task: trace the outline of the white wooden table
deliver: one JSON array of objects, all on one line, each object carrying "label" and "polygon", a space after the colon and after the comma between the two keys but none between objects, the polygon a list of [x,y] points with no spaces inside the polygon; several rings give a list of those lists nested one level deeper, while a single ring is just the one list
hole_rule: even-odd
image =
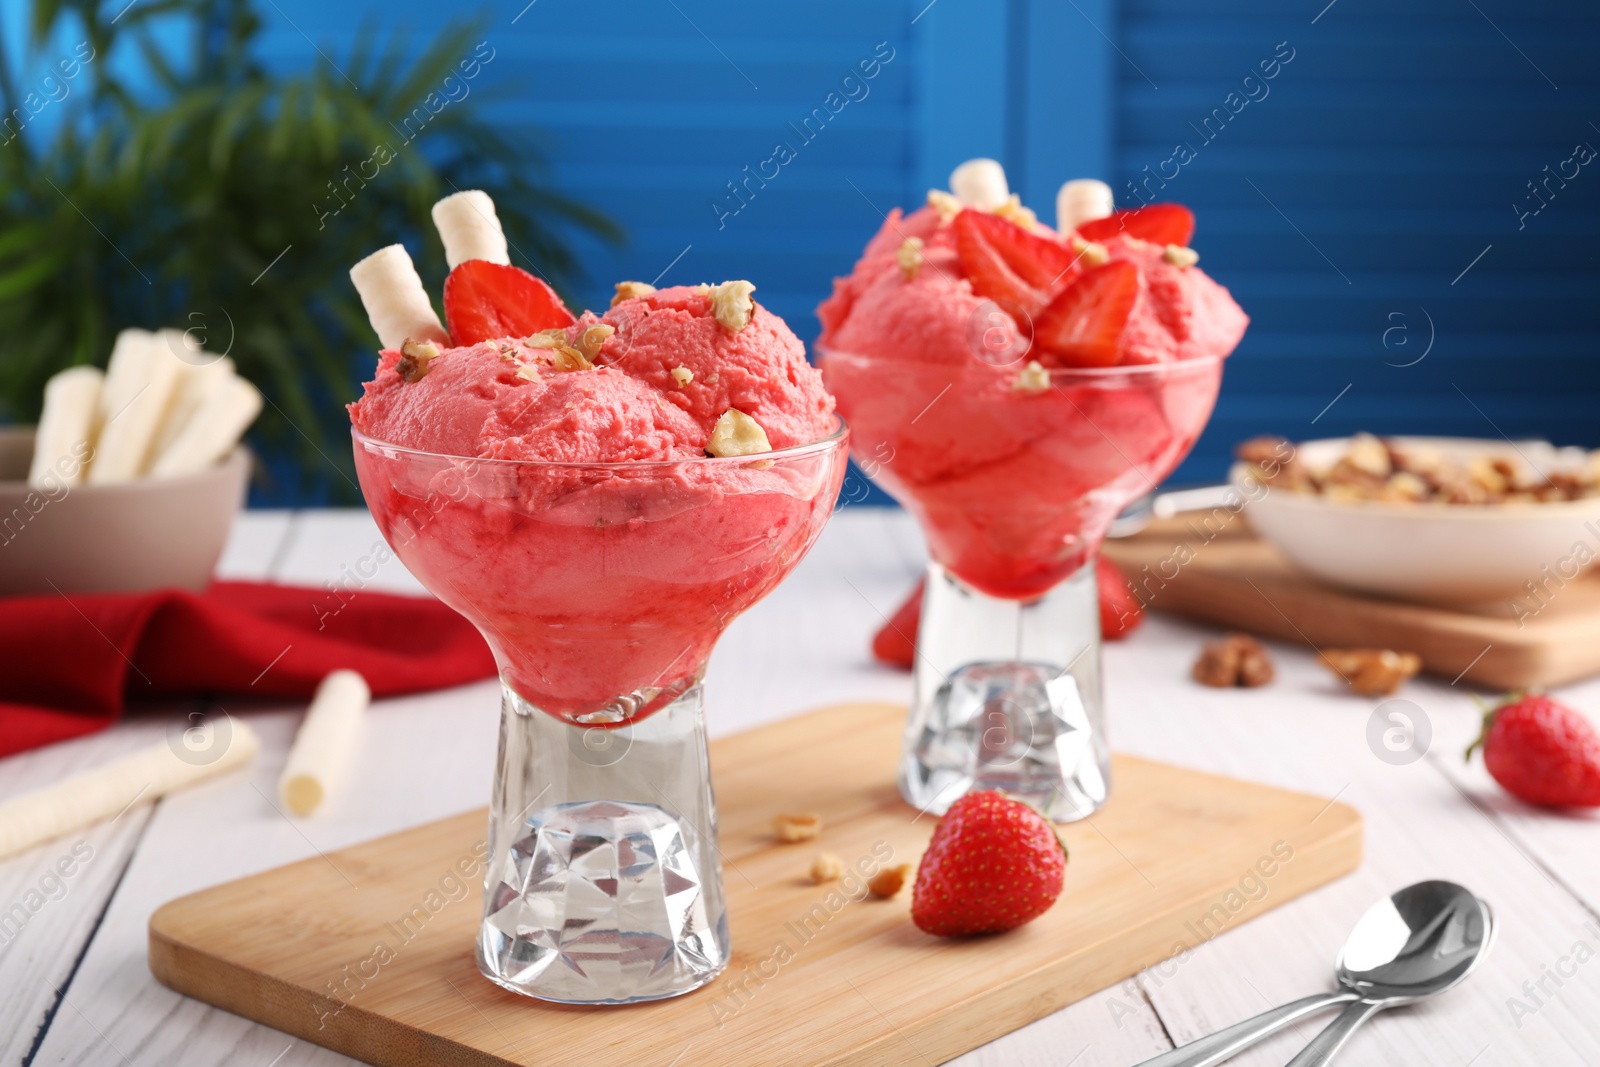
[{"label": "white wooden table", "polygon": [[[1159,966],[959,1059],[963,1067],[1121,1067],[1286,1000],[1329,986],[1332,958],[1352,922],[1370,902],[1407,883],[1436,876],[1464,883],[1491,901],[1502,923],[1499,940],[1484,967],[1467,985],[1430,1006],[1381,1014],[1347,1052],[1350,1064],[1577,1065],[1600,1063],[1600,913],[1600,818],[1535,812],[1503,796],[1480,768],[1460,759],[1479,722],[1468,693],[1439,682],[1416,682],[1404,693],[1432,722],[1432,749],[1419,761],[1396,767],[1374,756],[1365,731],[1375,702],[1341,692],[1306,648],[1276,647],[1279,680],[1265,689],[1220,691],[1195,686],[1186,675],[1204,630],[1157,616],[1105,655],[1113,742],[1128,752],[1338,798],[1366,816],[1367,856],[1358,873],[1207,942],[1183,962]],[[0,864],[0,911],[38,889],[47,901],[9,941],[0,941],[0,1064],[275,1067],[332,1067],[354,1061],[172,993],[152,980],[145,963],[146,922],[159,903],[202,887],[482,805],[487,799],[495,743],[497,688],[489,683],[379,703],[372,711],[357,779],[316,819],[291,823],[267,803],[303,707],[246,710],[265,748],[253,769],[128,812],[115,821]],[[851,699],[906,700],[908,678],[868,663],[868,637],[921,572],[921,540],[902,513],[848,508],[836,516],[813,553],[781,589],[731,626],[710,664],[709,711],[713,734],[725,734],[827,703]],[[238,524],[221,569],[226,575],[318,585],[370,551],[380,536],[365,512],[249,513]],[[129,719],[107,733],[0,761],[0,796],[31,787],[159,738],[182,708]],[[1319,1024],[1314,1021],[1233,1062],[1282,1065]],[[419,588],[398,563],[390,563],[371,586],[404,592]],[[45,872],[74,848],[93,853],[59,884]],[[1570,689],[1573,701],[1600,709],[1600,681]]]}]

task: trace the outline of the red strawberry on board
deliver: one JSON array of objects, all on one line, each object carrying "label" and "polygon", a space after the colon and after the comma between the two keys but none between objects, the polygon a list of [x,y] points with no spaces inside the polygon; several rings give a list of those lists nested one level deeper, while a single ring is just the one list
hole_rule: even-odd
[{"label": "red strawberry on board", "polygon": [[1033,318],[1071,277],[1077,255],[1072,249],[1049,236],[1035,233],[991,213],[969,208],[959,212],[954,222],[956,241],[963,272],[978,295],[993,301],[1026,329]]},{"label": "red strawberry on board", "polygon": [[1600,807],[1600,734],[1584,716],[1543,694],[1513,695],[1485,713],[1482,732],[1465,753],[1469,761],[1474,749],[1482,745],[1485,765],[1492,777],[1509,793],[1531,804],[1555,807]]},{"label": "red strawberry on board", "polygon": [[[1143,619],[1142,605],[1130,589],[1123,572],[1110,560],[1102,556],[1096,559],[1101,634],[1104,640],[1118,640],[1137,628]],[[913,668],[925,580],[919,580],[916,586],[872,640],[872,653],[875,659],[887,665],[908,669]]]},{"label": "red strawberry on board", "polygon": [[1062,891],[1068,854],[1050,823],[1032,808],[995,791],[979,791],[960,797],[940,820],[919,863],[912,899],[912,919],[921,930],[939,936],[955,937],[1008,931],[1031,921],[1050,908]]},{"label": "red strawberry on board", "polygon": [[1120,235],[1136,238],[1162,245],[1187,246],[1192,238],[1195,226],[1193,212],[1179,204],[1151,204],[1139,208],[1115,212],[1108,217],[1087,222],[1078,227],[1077,234],[1086,240],[1098,242]]},{"label": "red strawberry on board", "polygon": [[1130,262],[1118,260],[1085,272],[1051,301],[1034,319],[1034,338],[1036,345],[1059,357],[1064,365],[1072,367],[1102,367],[1115,365],[1120,357],[1119,344],[1139,295],[1138,269]]},{"label": "red strawberry on board", "polygon": [[523,337],[548,329],[571,326],[577,321],[551,287],[538,278],[518,268],[482,260],[468,260],[457,265],[448,276],[444,288],[444,301],[447,326],[453,345],[462,346],[508,337]]}]

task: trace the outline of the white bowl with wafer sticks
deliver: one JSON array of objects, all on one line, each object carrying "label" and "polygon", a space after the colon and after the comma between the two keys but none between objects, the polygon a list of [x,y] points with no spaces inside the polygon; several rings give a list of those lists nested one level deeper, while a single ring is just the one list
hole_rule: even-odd
[{"label": "white bowl with wafer sticks", "polygon": [[170,587],[198,590],[208,584],[248,485],[251,461],[239,440],[261,410],[261,393],[237,374],[231,360],[205,351],[179,330],[125,330],[118,335],[105,370],[81,365],[61,371],[48,381],[39,425],[0,428],[0,595],[63,592],[128,592]]}]

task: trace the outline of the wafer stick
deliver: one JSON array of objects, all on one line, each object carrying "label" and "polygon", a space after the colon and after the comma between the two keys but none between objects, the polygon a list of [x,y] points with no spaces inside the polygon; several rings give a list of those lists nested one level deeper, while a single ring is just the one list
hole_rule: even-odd
[{"label": "wafer stick", "polygon": [[99,403],[104,385],[104,374],[96,367],[78,366],[58,372],[46,384],[42,411],[35,437],[35,446],[27,481],[33,487],[70,486],[84,482],[96,433]]},{"label": "wafer stick", "polygon": [[1068,235],[1083,223],[1110,216],[1114,210],[1114,201],[1112,191],[1106,183],[1093,179],[1074,179],[1063,184],[1057,194],[1057,232]]},{"label": "wafer stick", "polygon": [[[249,763],[260,748],[257,737],[244,721],[230,717],[225,725],[211,722],[197,728],[200,744],[194,752],[164,742],[0,803],[0,858],[11,856],[41,843],[119,815],[135,803],[147,802]],[[227,730],[225,745],[208,763],[199,761],[211,745],[223,745],[221,730]]]},{"label": "wafer stick", "polygon": [[280,795],[288,808],[298,815],[310,816],[346,775],[355,751],[364,714],[370,703],[370,689],[360,674],[350,670],[335,670],[321,682],[298,733],[279,783]]},{"label": "wafer stick", "polygon": [[145,472],[162,421],[179,378],[181,362],[163,346],[155,335],[141,330],[124,330],[118,337],[109,362],[100,406],[101,426],[87,480],[89,484],[108,484],[131,481]]},{"label": "wafer stick", "polygon": [[432,341],[448,345],[448,336],[440,323],[410,257],[402,245],[394,244],[381,249],[357,263],[349,273],[383,349],[397,349],[408,339]]},{"label": "wafer stick", "polygon": [[481,190],[469,190],[456,193],[437,202],[432,209],[432,216],[444,245],[448,264],[452,269],[466,260],[483,260],[504,265],[510,265],[508,245],[491,198]]},{"label": "wafer stick", "polygon": [[1010,196],[1007,179],[1002,165],[993,159],[977,158],[963,163],[952,172],[950,180],[951,192],[965,204],[984,210],[992,211],[1006,203]]}]

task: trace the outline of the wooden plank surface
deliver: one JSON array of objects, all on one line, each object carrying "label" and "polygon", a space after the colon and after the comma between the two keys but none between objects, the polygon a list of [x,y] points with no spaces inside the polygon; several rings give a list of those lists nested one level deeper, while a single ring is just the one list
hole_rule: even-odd
[{"label": "wooden plank surface", "polygon": [[[1356,867],[1360,860],[1361,818],[1344,804],[1130,758],[1117,761],[1114,799],[1092,821],[1063,828],[1071,856],[1067,891],[1046,916],[1005,937],[956,942],[927,937],[908,922],[909,893],[888,902],[853,899],[804,877],[816,847],[833,849],[847,862],[916,862],[935,823],[901,801],[892,780],[905,711],[892,705],[844,705],[748,731],[712,745],[735,954],[725,975],[694,995],[613,1011],[580,1011],[515,996],[479,978],[471,956],[480,911],[476,892],[446,898],[418,933],[401,938],[395,927],[483,837],[485,816],[475,812],[185,897],[151,918],[151,969],[161,981],[182,992],[385,1067],[416,1064],[489,1065],[582,1061],[597,1066],[633,1064],[660,1047],[695,1047],[694,1062],[708,1065],[765,1062],[781,1047],[785,1063],[842,1065],[948,1059],[1215,936]],[[816,845],[785,846],[771,839],[770,820],[781,811],[818,811],[827,829]]]},{"label": "wooden plank surface", "polygon": [[[1123,1067],[1286,999],[1329,988],[1333,956],[1353,921],[1372,900],[1407,882],[1443,874],[1488,896],[1505,922],[1493,953],[1473,980],[1434,1004],[1380,1015],[1347,1053],[1355,1063],[1490,1067],[1586,1067],[1600,1061],[1600,988],[1584,970],[1523,1015],[1524,987],[1570,957],[1576,940],[1600,945],[1590,927],[1600,886],[1594,843],[1600,816],[1541,812],[1505,798],[1478,764],[1459,761],[1477,719],[1467,680],[1419,678],[1398,694],[1431,720],[1431,750],[1406,767],[1383,763],[1368,746],[1366,727],[1378,703],[1340,689],[1304,642],[1271,643],[1279,679],[1264,690],[1206,690],[1187,678],[1194,654],[1217,631],[1157,613],[1127,640],[1105,647],[1108,715],[1118,751],[1330,796],[1352,803],[1367,821],[1367,855],[1359,872],[1221,935],[1184,961],[1166,961],[951,1061],[957,1067]],[[146,964],[148,918],[176,895],[474,807],[484,802],[494,749],[496,705],[493,685],[378,702],[366,726],[369,750],[347,789],[317,819],[291,824],[267,804],[301,708],[245,710],[264,741],[257,767],[157,805],[102,920],[89,909],[89,944],[62,946],[62,957],[83,951],[62,1004],[30,1062],[55,1067],[354,1067],[357,1061],[186,998],[156,983]],[[903,702],[910,695],[907,675],[869,665],[865,642],[921,573],[921,537],[904,513],[848,507],[835,516],[815,550],[777,593],[734,623],[712,659],[708,702],[714,738],[845,697]],[[377,532],[364,512],[298,514],[281,560],[283,579],[317,584],[360,555]],[[1281,1067],[1321,1025],[1317,1019],[1231,1061],[1241,1067]],[[0,997],[26,997],[44,978],[12,957],[0,957]],[[23,759],[71,763],[69,745],[0,762],[0,781],[10,788]],[[1560,690],[1579,709],[1600,709],[1600,679]],[[640,1066],[668,1067],[682,1050],[663,1048]],[[234,533],[247,534],[257,517],[245,515]],[[76,890],[51,908],[78,907]]]},{"label": "wooden plank surface", "polygon": [[1520,620],[1507,604],[1503,614],[1475,614],[1389,600],[1335,589],[1299,573],[1274,547],[1253,535],[1240,515],[1221,508],[1212,514],[1184,514],[1154,521],[1138,535],[1107,542],[1104,553],[1125,569],[1140,601],[1152,608],[1235,629],[1325,647],[1380,647],[1416,652],[1430,673],[1500,689],[1561,685],[1600,673],[1600,573],[1569,583],[1538,612]]}]

